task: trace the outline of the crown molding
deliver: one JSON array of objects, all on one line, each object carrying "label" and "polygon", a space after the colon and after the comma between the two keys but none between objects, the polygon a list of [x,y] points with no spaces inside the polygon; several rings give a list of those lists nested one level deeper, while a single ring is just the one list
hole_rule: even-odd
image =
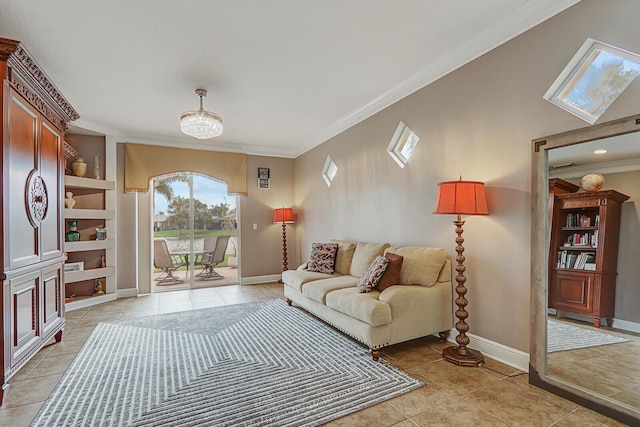
[{"label": "crown molding", "polygon": [[103,135],[112,137],[119,142],[126,142],[179,148],[236,153],[261,156],[289,158],[296,158],[296,149],[289,149],[219,141],[215,139],[208,141],[202,141],[186,136],[177,138],[167,137],[161,137],[138,134],[127,133],[84,119],[77,119],[69,129],[69,133],[85,134],[90,135]]},{"label": "crown molding", "polygon": [[525,32],[579,2],[581,0],[531,0],[519,9],[479,35],[403,81],[352,113],[337,121],[315,135],[296,152],[295,157],[301,155],[370,117],[376,113],[419,90],[506,42]]},{"label": "crown molding", "polygon": [[549,171],[549,178],[561,178],[565,179],[570,178],[578,178],[590,173],[609,174],[631,172],[640,170],[640,158],[632,158],[623,160],[586,165],[566,167],[552,170]]}]

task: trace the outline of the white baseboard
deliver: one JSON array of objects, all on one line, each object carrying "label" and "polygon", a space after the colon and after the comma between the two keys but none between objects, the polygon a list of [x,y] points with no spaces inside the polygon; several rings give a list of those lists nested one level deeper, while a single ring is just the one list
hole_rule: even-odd
[{"label": "white baseboard", "polygon": [[616,329],[624,330],[629,332],[640,333],[640,323],[622,320],[620,319],[614,319],[613,327]]},{"label": "white baseboard", "polygon": [[[470,338],[470,343],[468,347],[482,352],[485,356],[525,372],[529,372],[529,354],[506,346],[496,342],[486,339],[482,337],[467,333],[466,335]],[[455,338],[458,334],[457,329],[452,329],[448,340],[456,345]]]},{"label": "white baseboard", "polygon": [[262,276],[244,277],[240,278],[240,285],[247,285],[267,283],[276,282],[281,279],[281,274],[275,275],[268,275]]},{"label": "white baseboard", "polygon": [[[640,333],[640,323],[623,320],[615,318],[613,320],[613,328],[630,332],[636,333]],[[566,313],[566,317],[572,319],[587,322],[591,324],[593,319],[592,317],[571,313]],[[603,322],[603,324],[607,324]]]},{"label": "white baseboard", "polygon": [[116,294],[117,298],[123,298],[136,297],[138,296],[138,292],[137,288],[130,288],[126,289],[118,289],[116,290]]},{"label": "white baseboard", "polygon": [[106,302],[112,301],[116,300],[117,297],[115,293],[109,293],[111,294],[106,294],[83,299],[79,299],[65,304],[65,311],[71,311],[92,306]]}]

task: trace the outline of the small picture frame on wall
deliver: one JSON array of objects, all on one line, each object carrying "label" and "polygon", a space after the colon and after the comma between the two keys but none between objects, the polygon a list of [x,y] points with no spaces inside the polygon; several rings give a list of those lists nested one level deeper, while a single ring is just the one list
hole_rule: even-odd
[{"label": "small picture frame on wall", "polygon": [[258,168],[258,188],[261,189],[269,189],[270,187],[270,169],[268,168]]}]

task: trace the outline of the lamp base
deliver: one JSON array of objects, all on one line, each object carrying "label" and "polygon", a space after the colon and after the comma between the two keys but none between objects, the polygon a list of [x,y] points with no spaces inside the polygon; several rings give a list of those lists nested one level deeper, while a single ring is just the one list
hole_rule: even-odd
[{"label": "lamp base", "polygon": [[462,366],[477,367],[484,364],[484,357],[481,352],[464,347],[456,346],[451,346],[443,350],[443,357],[450,362]]}]

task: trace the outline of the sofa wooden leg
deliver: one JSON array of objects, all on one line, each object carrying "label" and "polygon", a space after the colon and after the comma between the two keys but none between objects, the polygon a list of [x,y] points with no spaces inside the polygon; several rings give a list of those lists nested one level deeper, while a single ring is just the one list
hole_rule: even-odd
[{"label": "sofa wooden leg", "polygon": [[288,297],[286,300],[286,301],[289,306],[292,306],[292,299],[291,301]]},{"label": "sofa wooden leg", "polygon": [[446,341],[450,334],[450,330],[445,331],[439,332],[439,336],[442,341]]},{"label": "sofa wooden leg", "polygon": [[380,357],[382,352],[378,349],[369,349],[370,353],[374,361],[378,361]]}]

